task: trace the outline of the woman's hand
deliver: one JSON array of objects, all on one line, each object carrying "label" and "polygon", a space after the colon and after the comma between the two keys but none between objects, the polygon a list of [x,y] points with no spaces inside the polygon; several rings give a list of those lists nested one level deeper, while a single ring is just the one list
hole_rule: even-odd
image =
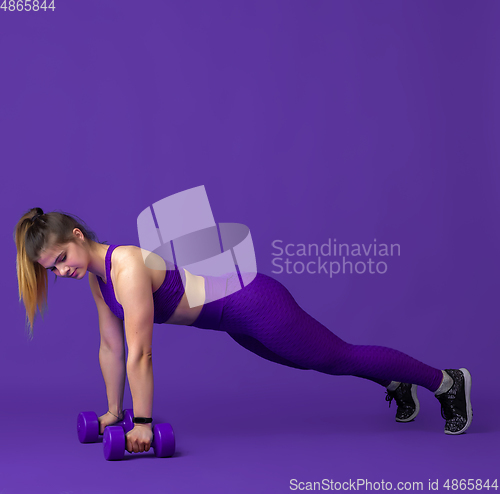
[{"label": "woman's hand", "polygon": [[98,416],[99,425],[100,423],[99,429],[99,433],[102,435],[106,426],[111,425],[123,419],[123,412],[121,412],[118,416],[119,418],[113,415],[108,411],[107,413],[99,417]]},{"label": "woman's hand", "polygon": [[149,424],[136,424],[134,428],[127,433],[125,438],[126,440],[126,450],[130,453],[134,452],[136,453],[140,452],[149,451],[153,438],[153,432]]}]

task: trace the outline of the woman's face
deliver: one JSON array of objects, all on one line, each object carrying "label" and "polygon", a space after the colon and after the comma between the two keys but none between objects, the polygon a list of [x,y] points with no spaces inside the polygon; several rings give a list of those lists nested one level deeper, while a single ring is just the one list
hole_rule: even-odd
[{"label": "woman's face", "polygon": [[75,236],[75,241],[62,245],[55,245],[43,251],[40,256],[37,262],[47,269],[53,272],[58,276],[63,277],[71,277],[76,279],[80,279],[85,275],[89,261],[89,257],[87,252],[83,245],[84,236],[80,230],[75,228],[73,232]]}]

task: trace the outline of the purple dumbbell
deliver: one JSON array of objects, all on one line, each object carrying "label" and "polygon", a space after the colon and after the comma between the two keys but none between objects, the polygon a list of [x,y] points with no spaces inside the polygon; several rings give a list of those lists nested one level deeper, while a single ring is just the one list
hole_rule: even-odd
[{"label": "purple dumbbell", "polygon": [[[120,460],[124,457],[126,442],[125,436],[126,432],[122,427],[108,426],[105,430],[103,436],[104,454],[105,460]],[[154,426],[153,431],[153,438],[151,446],[154,450],[156,457],[168,457],[173,455],[175,451],[175,440],[172,426],[168,423],[162,423]]]},{"label": "purple dumbbell", "polygon": [[[97,441],[100,434],[99,429],[99,421],[96,413],[92,411],[85,412],[81,412],[78,416],[77,421],[77,430],[79,441],[82,443],[92,443]],[[123,420],[117,422],[112,426],[119,426],[125,433],[134,428],[133,419],[133,410],[131,409],[124,410]]]}]

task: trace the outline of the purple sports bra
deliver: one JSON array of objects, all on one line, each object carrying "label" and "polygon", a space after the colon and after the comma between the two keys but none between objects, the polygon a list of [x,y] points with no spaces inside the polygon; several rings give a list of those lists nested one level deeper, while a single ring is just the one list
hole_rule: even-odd
[{"label": "purple sports bra", "polygon": [[[165,259],[167,268],[163,282],[159,288],[153,293],[154,309],[154,323],[160,324],[166,322],[172,315],[179,304],[184,294],[185,274],[183,268],[179,269],[175,264]],[[120,319],[124,320],[124,313],[122,305],[117,302],[110,274],[111,266],[111,255],[113,251],[119,245],[110,245],[106,253],[105,260],[106,275],[107,283],[105,283],[100,276],[96,276],[99,284],[102,295],[106,303],[113,313]]]}]

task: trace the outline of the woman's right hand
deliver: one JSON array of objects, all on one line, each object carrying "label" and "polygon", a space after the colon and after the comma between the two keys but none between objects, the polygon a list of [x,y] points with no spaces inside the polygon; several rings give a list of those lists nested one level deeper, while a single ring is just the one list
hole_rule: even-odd
[{"label": "woman's right hand", "polygon": [[106,426],[111,425],[122,420],[123,420],[123,412],[121,412],[118,416],[119,418],[113,415],[108,411],[108,412],[98,418],[99,424],[99,433],[102,435]]}]

